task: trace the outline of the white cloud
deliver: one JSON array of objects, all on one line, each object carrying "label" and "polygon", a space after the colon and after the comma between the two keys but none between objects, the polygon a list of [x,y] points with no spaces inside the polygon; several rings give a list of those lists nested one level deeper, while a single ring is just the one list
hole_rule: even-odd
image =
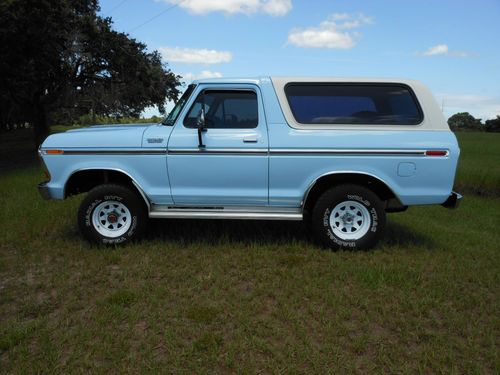
[{"label": "white cloud", "polygon": [[262,4],[261,8],[263,12],[273,16],[283,16],[287,14],[292,8],[292,4],[291,0],[270,0],[260,3]]},{"label": "white cloud", "polygon": [[444,55],[458,57],[466,57],[469,55],[467,52],[461,51],[453,51],[449,49],[448,45],[444,44],[439,44],[429,48],[424,52],[423,53],[424,56],[429,56]]},{"label": "white cloud", "polygon": [[205,49],[198,49],[174,47],[160,47],[159,50],[163,57],[168,62],[175,62],[197,64],[214,64],[230,62],[232,60],[232,56],[231,52],[225,51],[220,51]]},{"label": "white cloud", "polygon": [[494,118],[498,115],[500,115],[500,97],[496,97],[471,94],[450,94],[443,93],[435,95],[440,105],[442,105],[444,114],[447,118],[458,112],[470,112],[474,117],[483,119],[484,120]]},{"label": "white cloud", "polygon": [[198,76],[199,79],[208,78],[218,78],[222,77],[222,73],[218,72],[214,72],[207,70],[203,70]]},{"label": "white cloud", "polygon": [[292,29],[289,33],[288,38],[288,43],[298,47],[309,48],[320,48],[349,49],[355,46],[361,35],[360,33],[352,30],[357,29],[373,22],[372,18],[366,16],[362,14],[353,15],[345,13],[336,13],[329,16],[327,20],[321,22],[319,26]]},{"label": "white cloud", "polygon": [[185,73],[180,75],[183,77],[183,81],[187,82],[191,82],[197,79],[214,78],[219,78],[223,76],[222,73],[208,70],[204,70],[199,73],[200,74],[195,74],[191,72]]},{"label": "white cloud", "polygon": [[207,14],[213,12],[222,12],[226,14],[233,14],[240,13],[247,14],[264,13],[273,16],[282,16],[288,13],[292,8],[292,0],[161,0],[172,4],[176,4],[180,7],[187,10],[191,13],[201,15]]},{"label": "white cloud", "polygon": [[423,53],[426,56],[441,55],[445,55],[449,53],[449,47],[445,44],[440,44],[429,48],[428,50]]}]

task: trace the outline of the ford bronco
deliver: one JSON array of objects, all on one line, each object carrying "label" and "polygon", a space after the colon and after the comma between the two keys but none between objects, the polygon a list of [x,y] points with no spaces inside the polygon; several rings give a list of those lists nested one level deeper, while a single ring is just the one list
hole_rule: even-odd
[{"label": "ford bronco", "polygon": [[137,239],[144,233],[149,218],[304,220],[320,242],[331,248],[362,249],[373,247],[384,231],[387,212],[404,211],[408,206],[437,204],[455,208],[462,196],[452,191],[460,148],[430,91],[420,83],[411,80],[283,77],[263,77],[254,79],[213,79],[196,81],[188,87],[161,124],[94,126],[48,136],[39,150],[50,180],[39,185],[39,191],[44,198],[61,199],[87,191],[78,212],[78,225],[84,237],[94,243],[117,244]]}]

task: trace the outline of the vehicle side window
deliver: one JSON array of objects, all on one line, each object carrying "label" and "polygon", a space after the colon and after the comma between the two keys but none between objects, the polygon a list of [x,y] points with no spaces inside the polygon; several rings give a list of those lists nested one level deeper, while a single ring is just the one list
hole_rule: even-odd
[{"label": "vehicle side window", "polygon": [[314,84],[291,83],[284,88],[292,112],[296,121],[302,124],[364,124],[415,125],[420,123],[423,119],[422,112],[414,94],[408,86],[399,84]]},{"label": "vehicle side window", "polygon": [[258,124],[258,107],[257,96],[255,92],[250,90],[206,90],[200,93],[193,104],[184,120],[184,125],[189,128],[197,128],[197,119],[203,105],[205,110],[205,123],[207,128],[234,129],[256,128]]}]

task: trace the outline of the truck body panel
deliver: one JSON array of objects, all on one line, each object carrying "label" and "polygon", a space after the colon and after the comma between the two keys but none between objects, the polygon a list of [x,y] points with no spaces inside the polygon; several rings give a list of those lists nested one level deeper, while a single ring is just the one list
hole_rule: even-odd
[{"label": "truck body panel", "polygon": [[[73,174],[86,170],[110,170],[122,173],[130,178],[152,206],[233,207],[301,208],[308,191],[319,178],[338,173],[371,176],[386,185],[402,205],[442,204],[451,195],[460,151],[455,136],[449,129],[432,94],[418,82],[406,80],[331,78],[262,77],[253,79],[222,79],[202,80],[194,82],[195,87],[173,125],[127,125],[98,126],[52,135],[41,145],[40,152],[52,178],[42,186],[46,195],[55,199],[63,199],[67,196],[66,185]],[[423,112],[423,119],[418,125],[300,124],[295,119],[283,90],[290,82],[336,84],[362,83],[401,84],[412,89]],[[198,129],[186,126],[184,122],[198,97],[206,92],[254,92],[257,101],[258,121],[252,128],[210,128],[201,133],[204,148],[199,146]]]}]

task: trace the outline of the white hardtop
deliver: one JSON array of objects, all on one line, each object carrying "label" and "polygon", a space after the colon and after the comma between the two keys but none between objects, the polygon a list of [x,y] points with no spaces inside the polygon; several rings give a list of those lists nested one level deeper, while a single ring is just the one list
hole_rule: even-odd
[{"label": "white hardtop", "polygon": [[271,80],[276,83],[303,82],[321,82],[330,83],[341,82],[372,83],[400,83],[410,85],[419,84],[419,82],[415,80],[403,78],[366,77],[346,77],[324,76],[259,76],[257,77],[228,77],[208,78],[193,80],[193,84],[213,83],[234,84],[241,83],[254,84],[258,84],[262,82]]},{"label": "white hardtop", "polygon": [[418,125],[370,125],[369,130],[426,130],[449,131],[448,125],[436,100],[430,90],[424,85],[417,80],[397,78],[352,77],[293,76],[262,76],[258,77],[210,78],[192,81],[195,84],[251,84],[258,85],[271,82],[274,88],[284,115],[289,125],[295,128],[311,129],[315,128],[324,129],[365,129],[366,125],[332,125],[328,124],[308,125],[299,124],[295,119],[289,107],[285,92],[285,86],[289,83],[382,83],[402,84],[409,86],[414,92],[423,111],[423,121]]}]

